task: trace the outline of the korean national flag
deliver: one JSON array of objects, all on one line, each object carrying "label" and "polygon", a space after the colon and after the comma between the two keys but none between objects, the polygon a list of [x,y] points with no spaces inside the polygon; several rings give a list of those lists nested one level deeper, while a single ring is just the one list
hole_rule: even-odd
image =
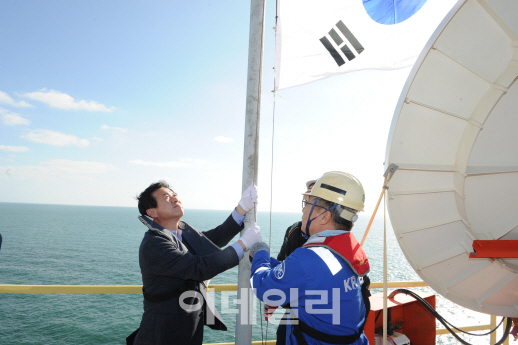
[{"label": "korean national flag", "polygon": [[275,89],[283,89],[344,73],[364,69],[376,69],[385,70],[403,68],[412,65],[434,31],[455,3],[466,0],[286,0],[278,0],[277,7],[275,74],[276,80]]}]

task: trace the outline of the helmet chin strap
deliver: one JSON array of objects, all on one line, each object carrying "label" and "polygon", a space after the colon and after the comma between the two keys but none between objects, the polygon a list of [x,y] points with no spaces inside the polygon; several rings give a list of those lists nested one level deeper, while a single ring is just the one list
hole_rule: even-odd
[{"label": "helmet chin strap", "polygon": [[330,209],[326,209],[321,213],[313,218],[312,219],[310,218],[314,209],[315,205],[319,199],[319,197],[316,197],[313,202],[312,207],[308,216],[308,222],[306,223],[306,227],[305,231],[307,236],[310,237],[309,230],[311,222],[318,217],[323,214],[327,211],[331,211],[335,209],[338,205],[339,204],[334,204]]}]

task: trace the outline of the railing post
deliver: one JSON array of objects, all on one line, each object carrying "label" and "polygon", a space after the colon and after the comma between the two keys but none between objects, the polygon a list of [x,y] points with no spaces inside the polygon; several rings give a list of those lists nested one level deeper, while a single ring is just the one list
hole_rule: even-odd
[{"label": "railing post", "polygon": [[[496,316],[495,315],[491,315],[490,318],[490,325],[491,329],[493,329],[495,328],[497,324],[496,320]],[[496,342],[496,331],[492,333],[491,332],[490,339],[490,344],[495,344]]]}]

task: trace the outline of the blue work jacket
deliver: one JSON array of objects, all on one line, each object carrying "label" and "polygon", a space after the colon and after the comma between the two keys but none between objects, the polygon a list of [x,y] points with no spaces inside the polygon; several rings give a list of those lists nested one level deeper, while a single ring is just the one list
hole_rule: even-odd
[{"label": "blue work jacket", "polygon": [[[255,254],[251,269],[251,285],[258,298],[267,304],[280,306],[289,303],[298,318],[316,330],[333,335],[351,335],[359,332],[365,318],[365,307],[361,292],[361,286],[363,279],[358,277],[340,257],[326,248],[320,247],[302,247],[295,250],[286,260],[282,262],[270,257],[267,251],[261,250]],[[286,334],[286,344],[298,344],[293,332],[293,325],[288,324]],[[353,345],[363,345],[368,344],[367,337],[363,334]],[[331,236],[344,233],[340,231],[325,231],[318,236]],[[326,344],[311,338],[304,333],[307,344]]]}]

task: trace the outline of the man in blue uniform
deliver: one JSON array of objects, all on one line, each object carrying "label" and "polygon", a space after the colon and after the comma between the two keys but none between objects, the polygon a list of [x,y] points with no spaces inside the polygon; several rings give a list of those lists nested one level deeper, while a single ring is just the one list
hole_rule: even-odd
[{"label": "man in blue uniform", "polygon": [[361,345],[368,344],[368,340],[362,332],[370,306],[368,299],[368,278],[369,264],[365,253],[351,232],[352,227],[357,218],[357,212],[364,209],[364,191],[362,185],[354,176],[341,172],[328,172],[318,179],[310,193],[304,193],[302,223],[302,230],[310,237],[304,246],[297,249],[282,262],[270,257],[268,246],[262,242],[253,245],[250,254],[253,258],[251,270],[251,285],[259,299],[270,305],[281,305],[290,304],[290,317],[286,333],[286,344],[348,344]]}]

